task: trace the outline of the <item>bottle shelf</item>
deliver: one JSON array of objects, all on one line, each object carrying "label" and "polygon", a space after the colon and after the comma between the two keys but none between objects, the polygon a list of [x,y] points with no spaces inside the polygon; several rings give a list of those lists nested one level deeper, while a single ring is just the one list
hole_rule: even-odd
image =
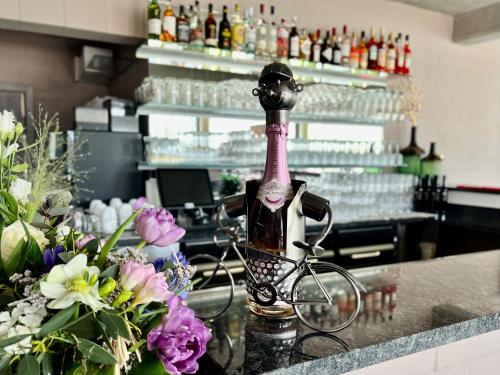
[{"label": "bottle shelf", "polygon": [[[265,123],[265,114],[262,110],[240,109],[205,107],[201,107],[189,105],[177,105],[157,103],[146,103],[139,106],[136,113],[139,115],[146,115],[163,114],[193,116],[200,117],[220,117],[259,120]],[[344,117],[318,114],[300,113],[292,111],[290,115],[290,121],[298,123],[321,123],[338,124],[361,125],[375,125],[382,126],[385,124],[385,120],[381,118],[366,118]]]},{"label": "bottle shelf", "polygon": [[263,58],[245,52],[221,50],[217,48],[205,48],[194,50],[180,44],[162,42],[155,40],[148,40],[147,44],[141,45],[136,52],[136,57],[146,59],[153,64],[190,68],[199,70],[218,71],[254,76],[258,76],[265,65],[273,61],[281,61],[291,66],[296,80],[304,82],[322,82],[343,85],[386,87],[388,74],[384,72],[351,68],[336,65],[316,63],[294,59],[271,59]]},{"label": "bottle shelf", "polygon": [[[262,170],[264,166],[262,163],[258,165],[229,163],[207,162],[201,162],[197,163],[193,162],[154,163],[153,162],[138,162],[138,170],[145,171],[152,171],[158,169],[200,169],[198,168],[219,170],[228,169],[241,169],[245,168],[250,169]],[[297,164],[289,163],[288,166],[290,170],[309,169],[322,169],[345,168],[394,168],[402,165],[370,165],[348,164],[337,164],[333,165],[319,164]]]}]

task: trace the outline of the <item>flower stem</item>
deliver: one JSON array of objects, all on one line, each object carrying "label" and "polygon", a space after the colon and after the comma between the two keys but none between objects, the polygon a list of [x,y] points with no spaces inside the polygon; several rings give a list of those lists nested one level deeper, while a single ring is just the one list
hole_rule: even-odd
[{"label": "flower stem", "polygon": [[142,249],[147,243],[145,240],[142,240],[141,243],[140,241],[136,247],[137,252],[138,251]]}]

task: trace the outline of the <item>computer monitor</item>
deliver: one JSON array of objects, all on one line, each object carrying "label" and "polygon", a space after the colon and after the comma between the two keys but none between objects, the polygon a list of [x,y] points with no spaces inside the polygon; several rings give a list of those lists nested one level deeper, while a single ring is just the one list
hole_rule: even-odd
[{"label": "computer monitor", "polygon": [[160,197],[163,207],[170,209],[199,208],[214,207],[214,201],[212,187],[208,171],[207,169],[157,169],[157,177]]}]

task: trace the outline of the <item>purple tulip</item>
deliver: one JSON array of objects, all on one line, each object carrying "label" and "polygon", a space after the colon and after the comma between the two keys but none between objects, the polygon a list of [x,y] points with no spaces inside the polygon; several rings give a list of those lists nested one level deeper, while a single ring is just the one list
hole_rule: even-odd
[{"label": "purple tulip", "polygon": [[185,235],[185,230],[175,224],[175,220],[171,213],[165,209],[161,208],[147,208],[142,210],[136,218],[135,225],[136,231],[143,240],[150,244],[162,247],[170,245],[176,242]]},{"label": "purple tulip", "polygon": [[198,369],[198,365],[197,361],[206,351],[207,343],[212,337],[210,330],[206,327],[202,321],[195,317],[193,310],[181,304],[182,300],[179,296],[173,296],[168,300],[169,312],[163,316],[162,324],[161,324],[150,331],[147,337],[147,347],[149,351],[156,350],[157,355],[162,362],[164,367],[167,372],[173,375],[184,373],[194,374]]},{"label": "purple tulip", "polygon": [[63,263],[61,259],[59,257],[59,253],[63,252],[64,250],[63,246],[62,245],[58,245],[53,249],[51,249],[47,248],[43,253],[43,260],[45,268],[45,269],[48,273],[54,266],[58,264]]}]

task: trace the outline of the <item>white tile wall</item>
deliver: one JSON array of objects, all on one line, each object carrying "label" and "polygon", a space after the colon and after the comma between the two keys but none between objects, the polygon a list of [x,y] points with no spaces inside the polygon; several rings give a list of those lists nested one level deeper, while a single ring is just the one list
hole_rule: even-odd
[{"label": "white tile wall", "polygon": [[403,357],[346,373],[346,375],[411,375],[415,374],[422,375],[496,375],[500,374],[500,329],[481,335]]}]

